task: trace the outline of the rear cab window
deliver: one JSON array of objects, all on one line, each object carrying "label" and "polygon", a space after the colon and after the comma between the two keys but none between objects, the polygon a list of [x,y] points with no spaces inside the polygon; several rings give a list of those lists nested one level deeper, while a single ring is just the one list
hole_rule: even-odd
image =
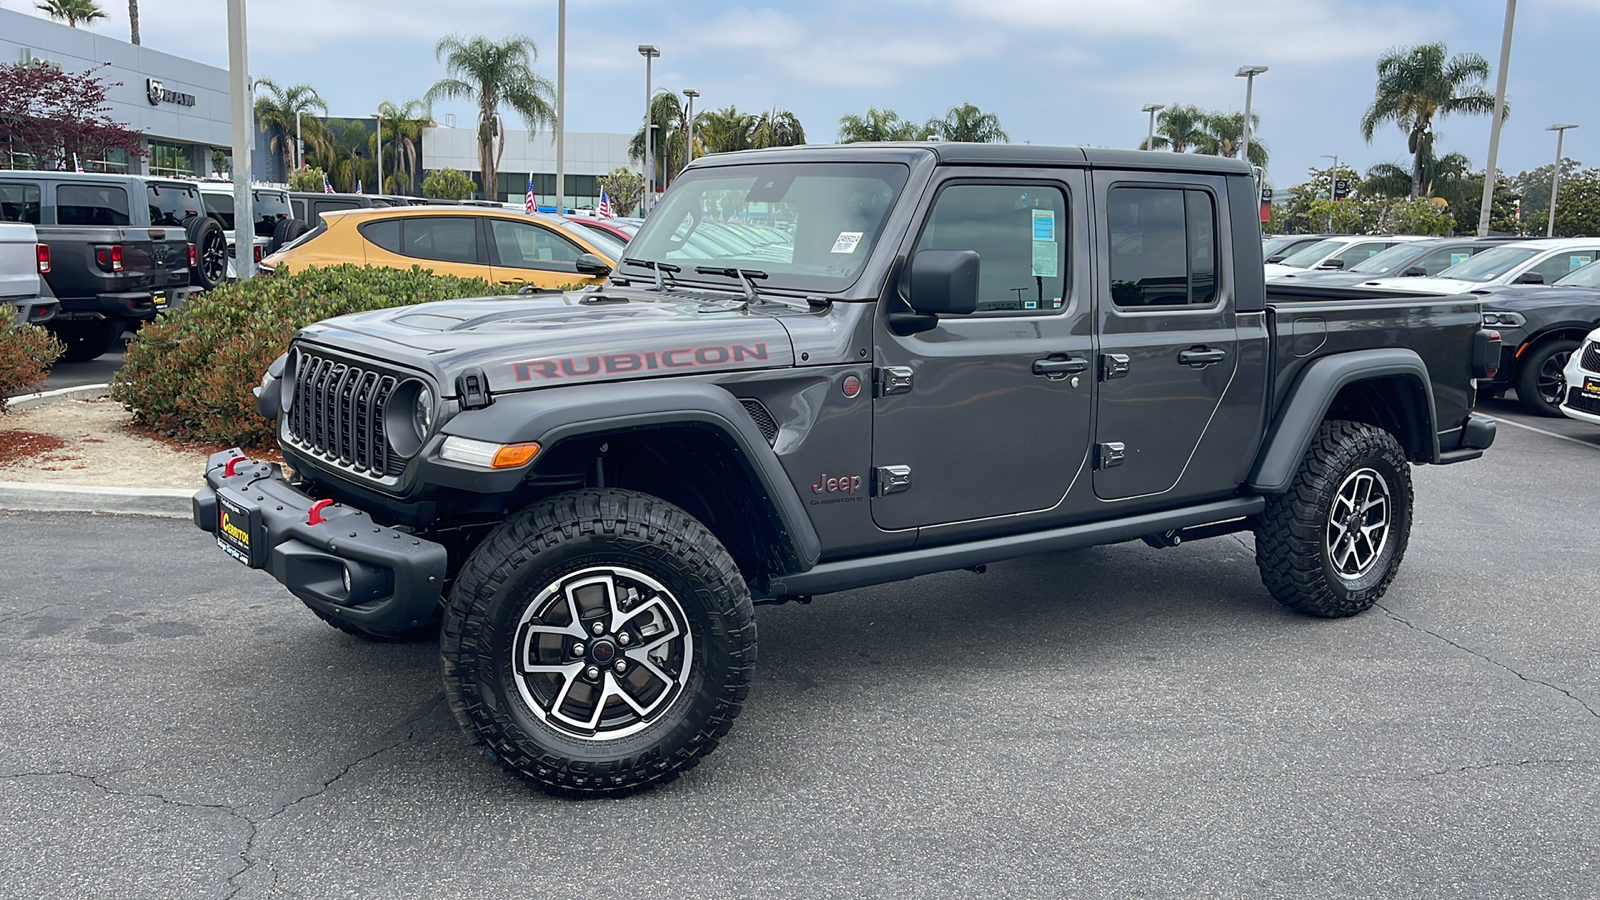
[{"label": "rear cab window", "polygon": [[254,190],[252,196],[252,214],[254,218],[254,232],[259,237],[272,237],[279,223],[295,216],[291,208],[287,194],[281,191],[263,190]]},{"label": "rear cab window", "polygon": [[232,231],[235,226],[235,217],[233,197],[229,194],[205,193],[202,197],[207,213],[218,220],[225,231]]},{"label": "rear cab window", "polygon": [[1216,203],[1208,191],[1181,188],[1119,187],[1109,191],[1110,263],[1111,299],[1120,308],[1187,306],[1211,306],[1218,296],[1218,261]]},{"label": "rear cab window", "polygon": [[42,193],[38,185],[18,182],[0,182],[0,221],[41,224]]},{"label": "rear cab window", "polygon": [[204,207],[198,189],[192,185],[175,182],[159,182],[151,181],[146,184],[147,199],[151,226],[182,227],[189,218],[200,215]]}]

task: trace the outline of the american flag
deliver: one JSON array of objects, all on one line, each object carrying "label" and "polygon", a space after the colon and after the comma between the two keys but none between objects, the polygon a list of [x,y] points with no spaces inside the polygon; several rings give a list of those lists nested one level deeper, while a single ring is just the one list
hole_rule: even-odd
[{"label": "american flag", "polygon": [[330,183],[325,174],[324,179],[324,193],[335,193],[333,186]]},{"label": "american flag", "polygon": [[363,190],[362,183],[359,178],[355,191],[356,194],[362,194]]},{"label": "american flag", "polygon": [[537,205],[535,194],[530,173],[528,177],[525,199],[525,211],[528,215],[534,213]]},{"label": "american flag", "polygon": [[78,155],[75,151],[73,155],[74,166],[75,172],[82,173],[85,171]]},{"label": "american flag", "polygon": [[602,189],[600,195],[598,213],[599,217],[604,218],[614,218],[614,212],[611,201],[607,193]]}]

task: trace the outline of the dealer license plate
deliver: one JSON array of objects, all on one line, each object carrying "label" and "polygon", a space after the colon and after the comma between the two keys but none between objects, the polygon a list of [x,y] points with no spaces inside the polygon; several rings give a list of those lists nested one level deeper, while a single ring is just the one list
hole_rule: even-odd
[{"label": "dealer license plate", "polygon": [[1590,376],[1586,376],[1584,380],[1583,389],[1583,393],[1590,396],[1600,397],[1600,378]]},{"label": "dealer license plate", "polygon": [[218,525],[216,533],[217,544],[225,552],[243,564],[255,568],[261,568],[262,564],[258,560],[259,511],[253,507],[228,496],[227,489],[218,490]]}]

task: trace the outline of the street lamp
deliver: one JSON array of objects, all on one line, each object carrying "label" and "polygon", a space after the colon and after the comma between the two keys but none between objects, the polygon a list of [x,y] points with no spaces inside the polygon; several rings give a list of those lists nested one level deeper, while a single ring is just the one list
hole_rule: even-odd
[{"label": "street lamp", "polygon": [[1243,134],[1241,148],[1241,157],[1249,166],[1249,158],[1248,153],[1250,140],[1251,122],[1251,113],[1254,76],[1268,71],[1268,67],[1263,65],[1247,65],[1239,68],[1235,73],[1235,77],[1244,77],[1247,81],[1247,86],[1243,117]]},{"label": "street lamp", "polygon": [[1547,127],[1546,131],[1554,131],[1558,134],[1555,168],[1553,173],[1550,205],[1547,228],[1547,237],[1553,237],[1553,233],[1563,150],[1562,151],[1565,130],[1580,127],[1576,124],[1558,123]]},{"label": "street lamp", "polygon": [[1328,230],[1331,234],[1333,230],[1333,203],[1335,199],[1336,192],[1337,174],[1339,166],[1338,158],[1337,154],[1322,154],[1321,158],[1330,158],[1333,162],[1330,172],[1330,210],[1328,220]]},{"label": "street lamp", "polygon": [[1487,236],[1491,219],[1493,194],[1497,179],[1497,161],[1502,122],[1504,114],[1506,88],[1515,12],[1516,0],[1507,0],[1495,97],[1492,110],[1491,130],[1477,233],[1479,237]]},{"label": "street lamp", "polygon": [[683,93],[688,100],[686,157],[684,163],[685,168],[692,160],[694,137],[694,99],[700,95],[698,90],[692,89],[684,89]]},{"label": "street lamp", "polygon": [[1166,107],[1166,104],[1151,103],[1142,107],[1142,111],[1149,114],[1149,127],[1146,145],[1144,149],[1149,150],[1154,150],[1154,146],[1153,142],[1156,117],[1156,113]]},{"label": "street lamp", "polygon": [[296,109],[296,150],[295,159],[296,169],[303,168],[303,143],[301,135],[301,122],[302,110]]},{"label": "street lamp", "polygon": [[381,113],[375,113],[374,116],[376,123],[376,146],[375,151],[377,170],[377,186],[374,193],[383,194],[382,155],[382,150]]},{"label": "street lamp", "polygon": [[560,0],[558,15],[558,65],[555,132],[556,152],[556,197],[557,215],[566,215],[565,191],[564,140],[565,125],[564,108],[565,86],[565,60],[566,0]]},{"label": "street lamp", "polygon": [[654,192],[654,164],[652,151],[651,116],[650,108],[652,97],[651,76],[652,60],[660,56],[660,50],[654,45],[640,44],[637,51],[646,58],[646,98],[644,118],[646,194],[643,210],[648,215]]}]

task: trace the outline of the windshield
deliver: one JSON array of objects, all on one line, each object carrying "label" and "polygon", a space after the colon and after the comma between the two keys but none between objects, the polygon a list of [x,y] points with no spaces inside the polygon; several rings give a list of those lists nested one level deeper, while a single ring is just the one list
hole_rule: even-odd
[{"label": "windshield", "polygon": [[1600,288],[1600,267],[1591,263],[1554,282],[1556,286],[1569,287]]},{"label": "windshield", "polygon": [[1441,272],[1435,277],[1455,279],[1472,282],[1485,282],[1494,280],[1537,255],[1541,250],[1517,247],[1501,247],[1485,251]]},{"label": "windshield", "polygon": [[1412,261],[1426,256],[1436,245],[1431,242],[1401,243],[1389,248],[1348,269],[1351,273],[1374,274],[1384,274],[1392,271],[1401,271]]},{"label": "windshield", "polygon": [[1304,241],[1304,237],[1292,236],[1281,236],[1268,239],[1263,243],[1263,258],[1269,258],[1278,254],[1285,249],[1292,247]]},{"label": "windshield", "polygon": [[146,185],[151,226],[182,226],[189,217],[200,215],[203,206],[198,192],[194,186],[178,183],[150,182]]},{"label": "windshield", "polygon": [[680,177],[628,246],[628,257],[677,264],[687,273],[700,266],[749,268],[768,273],[772,287],[806,290],[839,291],[851,286],[873,251],[909,171],[902,165],[877,163],[789,163],[708,168]]},{"label": "windshield", "polygon": [[1329,255],[1346,245],[1345,242],[1330,239],[1317,242],[1285,258],[1280,264],[1286,266],[1298,268],[1310,268],[1320,262]]}]

